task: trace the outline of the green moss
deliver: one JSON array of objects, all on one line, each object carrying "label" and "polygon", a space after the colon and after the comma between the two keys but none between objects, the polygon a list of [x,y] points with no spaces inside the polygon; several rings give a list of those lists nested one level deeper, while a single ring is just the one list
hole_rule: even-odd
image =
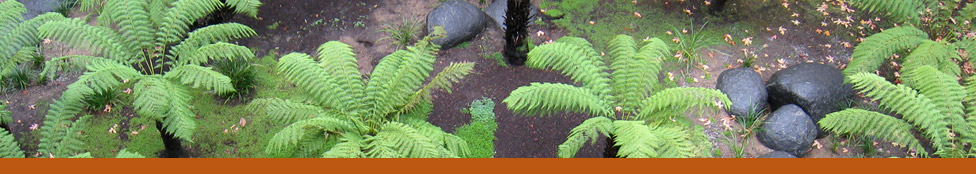
[{"label": "green moss", "polygon": [[[121,124],[126,118],[117,114],[111,114],[109,115],[105,115],[93,116],[84,123],[89,126],[87,131],[82,132],[86,146],[84,149],[91,153],[92,157],[99,158],[107,158],[114,157],[116,153],[124,144],[118,132],[126,133],[122,129]],[[108,132],[111,129],[117,133]]]},{"label": "green moss", "polygon": [[466,125],[456,128],[454,134],[465,140],[468,144],[471,154],[470,158],[489,158],[493,157],[495,153],[494,142],[497,139],[494,134],[497,128],[497,124],[495,120],[495,114],[493,113],[494,103],[491,99],[486,98],[481,100],[476,100],[472,102],[470,108],[466,110],[472,115],[472,122]]},{"label": "green moss", "polygon": [[[156,122],[153,118],[138,116],[130,119],[128,132],[123,132],[129,135],[128,136],[129,142],[125,142],[125,149],[130,152],[136,153],[150,157],[158,157],[165,148],[161,135],[156,126]],[[116,153],[112,153],[110,157],[114,157]],[[133,134],[134,132],[138,132],[138,134]]]}]

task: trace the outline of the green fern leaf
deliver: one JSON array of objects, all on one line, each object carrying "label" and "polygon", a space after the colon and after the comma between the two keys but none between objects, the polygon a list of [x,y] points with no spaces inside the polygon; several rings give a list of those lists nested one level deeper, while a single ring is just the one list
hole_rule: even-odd
[{"label": "green fern leaf", "polygon": [[203,46],[191,52],[193,54],[181,56],[178,59],[179,64],[183,65],[187,64],[198,65],[209,62],[213,60],[229,60],[233,61],[240,60],[246,61],[255,57],[254,53],[246,47],[234,44],[223,42],[218,42],[216,43]]},{"label": "green fern leaf", "polygon": [[0,59],[14,59],[15,55],[22,50],[21,48],[29,48],[36,49],[36,46],[40,43],[41,39],[38,35],[38,27],[39,27],[47,22],[54,21],[64,20],[64,17],[57,13],[44,13],[32,19],[19,23],[11,23],[14,25],[7,31],[0,31]]},{"label": "green fern leaf", "polygon": [[922,66],[927,65],[938,68],[942,72],[957,76],[961,75],[961,70],[956,61],[962,61],[955,47],[944,42],[938,42],[926,40],[911,52],[907,57],[903,58],[903,69],[917,69]]},{"label": "green fern leaf", "polygon": [[961,118],[965,115],[962,102],[966,95],[963,87],[958,84],[955,76],[942,72],[931,66],[924,65],[920,67],[903,69],[904,74],[902,77],[904,84],[914,89],[918,90],[920,94],[924,95],[930,99],[936,107],[938,114]]},{"label": "green fern leaf", "polygon": [[10,123],[13,123],[12,114],[12,113],[6,110],[6,105],[2,103],[0,103],[0,125],[6,125]]},{"label": "green fern leaf", "polygon": [[135,80],[143,76],[141,73],[129,66],[122,65],[111,61],[102,61],[96,60],[89,63],[87,67],[88,71],[81,75],[76,82],[72,83],[69,87],[74,86],[83,86],[86,88],[91,88],[92,92],[106,91],[116,89],[123,81],[130,80]]},{"label": "green fern leaf", "polygon": [[528,54],[526,65],[532,68],[539,69],[550,70],[549,69],[558,71],[574,80],[574,82],[582,84],[584,88],[589,89],[594,95],[598,96],[607,101],[611,101],[610,89],[610,74],[605,72],[610,68],[603,66],[598,66],[593,60],[584,46],[561,42],[541,45],[531,50]]},{"label": "green fern leaf", "polygon": [[596,143],[601,134],[606,137],[610,137],[610,132],[612,132],[614,127],[613,121],[607,117],[593,117],[585,121],[571,130],[567,140],[558,146],[558,151],[557,156],[561,158],[570,158],[575,157],[576,153],[584,146],[587,139],[589,140],[591,145]]},{"label": "green fern leaf", "polygon": [[545,115],[560,111],[580,113],[587,112],[593,115],[602,116],[612,116],[613,112],[608,104],[588,89],[565,84],[555,83],[532,83],[528,86],[520,87],[514,91],[502,102],[507,104],[508,108],[519,114],[528,115]]},{"label": "green fern leaf", "polygon": [[289,124],[299,120],[309,119],[324,113],[320,107],[308,104],[296,102],[289,100],[285,100],[277,98],[271,98],[269,99],[255,99],[248,105],[251,109],[256,111],[261,114],[270,116],[272,120],[282,123],[287,123]]},{"label": "green fern leaf", "polygon": [[157,75],[139,80],[133,87],[133,92],[136,98],[133,102],[134,108],[139,115],[162,120],[167,133],[173,134],[177,138],[192,142],[192,134],[196,128],[194,119],[195,115],[190,109],[190,101],[192,97],[185,88],[174,84],[165,79]]},{"label": "green fern leaf", "polygon": [[614,130],[612,134],[614,135],[615,146],[620,146],[618,152],[618,156],[628,158],[684,158],[693,157],[694,153],[694,145],[689,139],[690,135],[688,135],[676,127],[668,128],[655,127],[644,125],[642,121],[613,121]]},{"label": "green fern leaf", "polygon": [[885,141],[896,143],[900,146],[910,148],[922,153],[926,153],[916,138],[912,134],[912,125],[896,118],[876,112],[857,109],[847,109],[842,111],[827,114],[825,118],[819,121],[819,125],[825,130],[841,134],[862,135],[881,139]]},{"label": "green fern leaf", "polygon": [[731,101],[723,92],[714,89],[691,87],[685,87],[681,88],[670,88],[663,90],[644,100],[641,105],[641,109],[636,119],[652,121],[668,120],[668,117],[678,117],[675,115],[669,115],[661,113],[682,113],[694,108],[716,108],[719,103],[724,106],[731,106]]},{"label": "green fern leaf", "polygon": [[648,97],[658,82],[657,76],[660,69],[661,56],[667,53],[668,49],[667,45],[659,39],[655,38],[646,45],[640,49],[638,53],[637,44],[632,37],[625,35],[618,35],[609,44],[610,53],[613,57],[611,65],[612,73],[611,85],[616,103],[621,106],[624,113],[631,113],[635,112],[640,101]]},{"label": "green fern leaf", "polygon": [[192,88],[202,88],[215,91],[217,93],[225,93],[234,92],[235,90],[230,78],[225,75],[215,71],[210,67],[204,67],[191,64],[175,67],[164,75],[164,78],[175,80],[177,80],[181,83],[187,85],[192,84]]},{"label": "green fern leaf", "polygon": [[855,89],[859,90],[868,97],[871,97],[879,101],[881,107],[903,115],[905,120],[922,129],[923,136],[930,138],[937,150],[936,154],[952,149],[953,144],[950,139],[952,132],[948,129],[949,124],[945,122],[947,116],[938,113],[939,109],[934,105],[932,100],[906,86],[900,85],[894,85],[887,81],[882,77],[869,73],[857,73],[850,77]]},{"label": "green fern leaf", "polygon": [[316,58],[322,68],[329,74],[326,78],[336,84],[341,89],[345,90],[344,98],[340,99],[346,101],[337,107],[349,108],[345,110],[358,110],[364,107],[365,103],[357,101],[363,97],[362,95],[365,88],[365,83],[362,76],[358,68],[358,60],[354,57],[355,55],[349,45],[336,41],[331,41],[321,45],[317,50],[318,55]]},{"label": "green fern leaf", "polygon": [[889,15],[898,21],[918,22],[919,18],[919,14],[922,10],[923,6],[922,1],[918,0],[849,0],[854,7],[862,8],[872,13],[880,13],[884,15]]},{"label": "green fern leaf", "polygon": [[[852,55],[852,59],[845,70],[843,71],[846,77],[862,72],[873,72],[879,68],[882,63],[889,57],[899,51],[915,47],[927,40],[928,36],[924,31],[911,27],[898,27],[896,28],[888,29],[883,32],[872,35],[866,38],[863,42],[856,46]],[[845,80],[849,81],[849,78]]]},{"label": "green fern leaf", "polygon": [[[300,141],[310,134],[316,134],[324,132],[331,134],[340,133],[357,133],[350,122],[346,121],[338,115],[333,115],[329,116],[322,116],[299,121],[291,124],[275,134],[270,141],[265,151],[266,153],[276,157],[281,157],[286,156],[296,148]],[[308,131],[312,128],[311,132]]]},{"label": "green fern leaf", "polygon": [[361,99],[355,97],[359,96],[342,87],[351,86],[348,84],[340,84],[336,77],[332,75],[316,63],[307,55],[299,53],[291,53],[280,58],[277,67],[278,71],[284,75],[289,81],[293,82],[299,87],[306,91],[314,100],[319,105],[329,109],[334,109],[340,112],[345,112],[353,110],[352,106]]},{"label": "green fern leaf", "polygon": [[[159,28],[155,34],[158,43],[170,44],[178,42],[183,39],[191,24],[199,19],[208,15],[212,12],[219,8],[222,4],[220,0],[179,0],[169,4],[173,6],[163,15],[162,19],[158,19],[162,22],[155,26]],[[217,24],[203,28],[208,28],[225,24]],[[189,47],[196,48],[205,43],[200,43],[201,44]],[[190,33],[190,38],[194,38],[193,34],[195,31]],[[194,40],[186,39],[184,43],[188,41],[196,41]],[[252,30],[250,35],[254,35]],[[224,42],[229,40],[220,40]],[[211,32],[203,32],[206,33],[213,33]]]},{"label": "green fern leaf", "polygon": [[25,153],[22,151],[14,138],[15,137],[5,129],[0,128],[0,158],[25,158]]},{"label": "green fern leaf", "polygon": [[146,157],[142,155],[137,153],[127,151],[126,149],[121,149],[123,150],[120,150],[115,158],[144,158]]},{"label": "green fern leaf", "polygon": [[71,55],[67,56],[52,58],[51,60],[45,61],[45,65],[39,75],[46,76],[49,78],[53,78],[57,72],[63,71],[71,67],[87,67],[88,64],[92,62],[105,62],[112,61],[102,57],[89,56],[79,55]]},{"label": "green fern leaf", "polygon": [[53,21],[46,23],[38,28],[39,35],[44,38],[49,38],[74,47],[88,48],[93,53],[99,54],[107,58],[117,61],[127,63],[131,63],[139,59],[132,60],[140,51],[127,48],[123,45],[124,39],[122,36],[110,28],[98,26],[90,26],[80,19],[73,18],[68,20]]},{"label": "green fern leaf", "polygon": [[[194,55],[193,52],[208,44],[223,42],[229,42],[233,40],[250,37],[257,35],[255,31],[249,27],[245,25],[237,23],[225,23],[221,24],[211,25],[191,31],[186,38],[180,42],[170,50],[170,55],[179,57],[180,56],[185,56]],[[169,38],[157,36],[157,38],[168,40],[176,40],[162,43],[175,43],[183,38],[181,34],[172,36],[177,38]],[[213,1],[215,0],[201,0],[198,2]],[[182,2],[187,0],[179,1],[177,2]]]},{"label": "green fern leaf", "polygon": [[18,23],[24,21],[23,14],[27,12],[26,7],[22,3],[15,1],[5,1],[0,3],[0,20],[0,33],[5,33],[9,32],[12,28],[16,27]]},{"label": "green fern leaf", "polygon": [[395,149],[398,155],[407,158],[441,158],[449,156],[451,155],[443,153],[445,152],[440,150],[444,147],[437,146],[430,138],[422,135],[415,129],[402,123],[394,122],[390,122],[381,126],[376,136],[367,138],[368,145],[366,146],[368,150],[366,154],[371,157],[383,157],[389,155],[382,155],[378,152],[389,153],[387,150],[377,152],[372,149],[375,147],[384,147],[381,149]]},{"label": "green fern leaf", "polygon": [[226,5],[230,7],[234,8],[236,14],[237,13],[244,14],[250,16],[248,17],[257,18],[258,8],[258,7],[262,5],[262,3],[258,0],[226,0]]},{"label": "green fern leaf", "polygon": [[365,153],[364,153],[362,148],[364,147],[363,141],[360,137],[356,137],[352,138],[343,137],[343,141],[335,145],[330,149],[322,154],[322,158],[360,158],[365,157]]},{"label": "green fern leaf", "polygon": [[149,3],[143,0],[127,0],[123,1],[117,0],[110,0],[105,3],[110,8],[106,8],[102,13],[106,17],[99,17],[99,23],[103,26],[110,26],[107,24],[114,24],[118,28],[118,32],[125,38],[123,43],[127,44],[128,48],[140,50],[143,49],[151,49],[154,45],[154,36],[155,30],[150,22],[150,18],[149,13],[146,8]]},{"label": "green fern leaf", "polygon": [[[433,64],[436,58],[433,54],[436,49],[429,47],[424,46],[420,47],[409,47],[406,51],[402,50],[388,56],[384,57],[374,70],[370,79],[365,89],[365,100],[373,105],[370,112],[372,116],[380,116],[397,111],[400,108],[408,103],[411,95],[422,87],[423,82],[430,76],[430,72],[433,71]],[[369,118],[372,122],[371,127],[378,125],[376,122],[377,118]]]},{"label": "green fern leaf", "polygon": [[416,93],[402,109],[400,109],[400,112],[405,112],[412,109],[423,100],[431,101],[432,99],[431,92],[438,90],[443,90],[448,93],[452,92],[451,88],[456,83],[460,82],[464,77],[472,72],[475,64],[472,62],[465,62],[459,63],[453,62],[447,67],[446,67],[440,72],[432,78],[430,82],[418,91]]}]

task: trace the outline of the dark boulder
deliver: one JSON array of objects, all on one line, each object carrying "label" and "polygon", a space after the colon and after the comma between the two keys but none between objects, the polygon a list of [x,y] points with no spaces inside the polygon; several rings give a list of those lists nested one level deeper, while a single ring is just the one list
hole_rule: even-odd
[{"label": "dark boulder", "polygon": [[[484,11],[495,23],[497,27],[501,29],[505,29],[504,23],[506,15],[506,11],[508,7],[508,0],[494,0]],[[534,21],[537,18],[539,11],[537,7],[533,5],[530,11],[530,21]]]},{"label": "dark boulder", "polygon": [[756,120],[755,116],[759,116],[761,109],[765,108],[767,97],[767,92],[761,76],[750,68],[738,68],[724,71],[720,74],[717,80],[716,88],[726,94],[732,102],[732,104],[727,111],[731,114],[736,116],[736,119],[745,119]]},{"label": "dark boulder", "polygon": [[442,3],[427,15],[427,28],[428,33],[432,33],[435,26],[443,26],[447,33],[446,37],[433,40],[434,43],[442,46],[442,51],[451,48],[472,38],[481,33],[487,23],[487,15],[478,8],[472,4],[464,1],[454,0],[450,0]]},{"label": "dark boulder", "polygon": [[789,153],[781,151],[775,151],[756,157],[759,158],[797,158],[797,157]]},{"label": "dark boulder", "polygon": [[[828,65],[809,63],[805,63],[792,66],[788,68],[776,72],[768,81],[767,87],[770,107],[774,110],[782,106],[790,104],[795,104],[801,107],[812,119],[815,124],[817,122],[827,114],[841,110],[847,107],[846,103],[853,93],[851,86],[843,83],[844,77],[840,70]],[[819,137],[826,135],[819,128]]]},{"label": "dark boulder", "polygon": [[758,140],[765,146],[774,150],[787,152],[795,156],[803,156],[811,147],[817,135],[817,126],[803,110],[799,106],[791,104],[781,107],[771,114],[764,122],[757,134]]}]

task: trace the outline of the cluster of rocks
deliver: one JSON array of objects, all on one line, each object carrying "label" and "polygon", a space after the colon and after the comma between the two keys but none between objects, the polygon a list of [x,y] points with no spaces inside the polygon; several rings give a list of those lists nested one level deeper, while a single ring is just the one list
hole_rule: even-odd
[{"label": "cluster of rocks", "polygon": [[[487,7],[483,11],[469,2],[457,0],[449,0],[441,4],[428,14],[426,28],[428,33],[433,32],[435,26],[442,26],[448,34],[443,38],[432,40],[436,44],[441,45],[443,50],[449,49],[473,38],[482,32],[488,24],[489,18],[494,21],[498,28],[503,29],[504,25],[505,12],[507,8],[507,0],[496,0]],[[533,6],[531,16],[536,16],[538,12],[537,7]]]},{"label": "cluster of rocks", "polygon": [[792,66],[774,73],[767,83],[763,83],[760,75],[751,69],[743,68],[726,70],[719,75],[716,88],[728,95],[733,104],[726,110],[729,114],[735,115],[737,119],[755,119],[768,103],[773,112],[764,120],[756,135],[759,141],[767,147],[776,151],[760,157],[775,158],[801,157],[808,152],[816,138],[826,135],[819,127],[817,122],[827,114],[845,109],[847,101],[853,94],[852,86],[843,83],[844,77],[840,70],[828,65],[807,63]]}]

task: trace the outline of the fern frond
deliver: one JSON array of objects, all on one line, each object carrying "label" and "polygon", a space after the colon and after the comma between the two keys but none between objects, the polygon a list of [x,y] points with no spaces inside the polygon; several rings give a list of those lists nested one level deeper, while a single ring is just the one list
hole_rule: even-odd
[{"label": "fern frond", "polygon": [[[173,6],[165,13],[160,21],[162,23],[155,25],[159,28],[155,34],[158,43],[169,44],[176,43],[183,39],[192,23],[218,9],[223,4],[218,0],[179,0],[169,4]],[[217,24],[203,28],[209,28],[214,26],[225,25],[223,24]],[[201,45],[191,46],[193,48],[199,47]],[[191,32],[190,36],[192,39],[193,35]],[[187,39],[184,42],[192,40]]]},{"label": "fern frond", "polygon": [[920,67],[901,69],[905,73],[902,77],[904,84],[916,90],[921,94],[929,98],[936,107],[939,114],[954,117],[963,117],[965,113],[964,111],[963,100],[966,96],[964,89],[957,81],[955,76],[940,71],[932,66],[925,65]]},{"label": "fern frond", "polygon": [[24,21],[23,14],[27,12],[26,7],[22,3],[15,1],[5,1],[0,3],[0,33],[5,33],[9,32],[12,28],[17,26],[18,23]]},{"label": "fern frond", "polygon": [[192,84],[191,88],[199,88],[201,87],[205,89],[212,90],[219,94],[224,93],[234,92],[235,90],[230,78],[220,73],[215,71],[210,67],[204,67],[192,64],[179,66],[172,69],[165,74],[164,78],[173,80],[177,80],[181,83],[187,85]]},{"label": "fern frond", "polygon": [[229,60],[233,61],[240,60],[246,61],[255,57],[254,53],[246,47],[234,44],[232,44],[220,41],[216,43],[207,45],[190,52],[193,54],[187,55],[179,56],[178,61],[180,65],[190,64],[195,65],[200,65],[204,63],[207,63],[213,60]]},{"label": "fern frond", "polygon": [[226,0],[226,5],[230,7],[234,8],[236,14],[237,13],[244,14],[250,16],[248,17],[257,18],[258,8],[258,7],[262,5],[262,3],[258,0]]},{"label": "fern frond", "polygon": [[402,50],[394,53],[383,58],[374,70],[370,79],[365,89],[365,100],[373,104],[370,113],[374,116],[384,115],[395,111],[409,102],[409,96],[421,88],[424,81],[430,76],[436,56],[432,55],[434,50],[422,45],[421,47],[409,47],[406,51]]},{"label": "fern frond", "polygon": [[46,23],[38,28],[39,35],[44,38],[49,38],[74,47],[87,48],[93,53],[99,54],[105,57],[119,62],[130,63],[138,60],[131,60],[140,52],[137,50],[130,49],[122,45],[124,38],[110,28],[98,26],[92,26],[77,18],[67,19],[68,20],[53,21]]},{"label": "fern frond", "polygon": [[124,81],[129,80],[135,80],[143,75],[138,71],[129,66],[123,65],[112,61],[96,60],[89,63],[87,67],[87,72],[80,76],[77,81],[69,85],[69,89],[72,86],[82,86],[90,88],[96,92],[105,91],[115,89]]},{"label": "fern frond", "polygon": [[[41,132],[42,137],[38,146],[38,152],[44,156],[55,158],[63,158],[79,154],[83,149],[84,143],[82,140],[81,131],[87,127],[83,124],[91,116],[83,116],[72,122],[75,115],[66,115],[76,111],[80,112],[80,106],[74,105],[66,105],[58,101],[51,105],[51,110],[45,119]],[[70,111],[61,109],[69,109]]]},{"label": "fern frond", "polygon": [[[249,27],[245,25],[237,23],[223,23],[221,24],[211,25],[197,29],[189,33],[185,40],[183,39],[182,34],[171,36],[176,38],[161,37],[157,36],[157,38],[167,40],[165,43],[174,43],[178,42],[180,43],[174,46],[170,51],[170,55],[179,57],[180,56],[185,56],[194,55],[193,52],[205,45],[221,42],[229,42],[233,40],[250,37],[257,35],[255,31]],[[200,2],[215,1],[213,0],[198,0]],[[166,29],[165,28],[160,30],[161,32]],[[184,2],[185,0],[177,2]]]},{"label": "fern frond", "polygon": [[850,76],[851,81],[855,88],[868,97],[871,97],[879,101],[881,107],[903,115],[903,118],[917,127],[922,128],[923,135],[931,140],[937,150],[937,154],[941,151],[952,149],[952,143],[950,139],[952,132],[948,129],[949,124],[945,122],[947,116],[938,113],[939,109],[934,105],[932,100],[906,86],[900,85],[894,85],[887,81],[882,77],[869,73],[864,72]]},{"label": "fern frond", "polygon": [[39,75],[50,77],[48,78],[53,78],[56,72],[60,72],[70,67],[87,67],[87,64],[98,61],[99,62],[106,62],[111,60],[101,57],[90,56],[80,55],[68,55],[70,56],[57,57],[47,61],[45,61],[45,65]]},{"label": "fern frond", "polygon": [[862,135],[881,139],[885,141],[896,143],[900,146],[910,148],[922,153],[927,153],[917,140],[912,134],[913,126],[910,124],[894,117],[871,111],[856,109],[848,109],[828,114],[822,119],[817,123],[827,131],[843,134],[858,135]]},{"label": "fern frond", "polygon": [[0,128],[0,158],[25,158],[25,153],[22,151],[14,138],[15,137],[5,129]]},{"label": "fern frond", "polygon": [[249,105],[250,108],[258,113],[270,116],[272,120],[282,123],[292,123],[296,121],[316,117],[324,112],[320,107],[308,104],[296,102],[289,100],[285,100],[277,98],[267,98],[263,99],[254,99]]},{"label": "fern frond", "polygon": [[388,122],[380,127],[376,135],[367,139],[367,150],[366,155],[370,157],[384,157],[389,155],[383,155],[383,153],[389,153],[389,150],[377,151],[372,150],[377,147],[383,147],[380,149],[395,149],[398,155],[397,156],[408,158],[441,158],[449,156],[451,154],[444,154],[444,151],[441,151],[442,147],[437,146],[430,138],[420,134],[417,130],[399,122]]},{"label": "fern frond", "polygon": [[676,127],[665,128],[648,126],[643,124],[643,121],[613,121],[613,131],[615,146],[620,146],[618,153],[618,157],[633,158],[686,158],[694,156],[694,145],[689,139],[690,136],[683,132],[680,128]]},{"label": "fern frond", "polygon": [[79,10],[83,12],[100,12],[103,8],[103,4],[104,4],[103,0],[79,0],[77,1],[79,8]]},{"label": "fern frond", "polygon": [[956,76],[961,76],[961,70],[956,61],[961,61],[961,57],[959,56],[958,52],[954,46],[944,42],[938,42],[926,40],[911,52],[908,56],[903,58],[903,69],[917,69],[925,65],[929,65],[937,68],[941,71]]},{"label": "fern frond", "polygon": [[[862,72],[873,72],[879,68],[887,58],[899,51],[915,47],[922,43],[928,39],[928,35],[923,31],[913,27],[898,27],[896,28],[888,29],[880,33],[874,34],[866,38],[859,44],[855,47],[851,62],[843,72],[846,77]],[[848,77],[844,82],[850,82]]]},{"label": "fern frond", "polygon": [[458,156],[466,157],[471,155],[467,142],[459,137],[455,135],[448,133],[444,131],[439,127],[430,123],[425,120],[411,119],[403,119],[400,123],[411,126],[417,130],[419,134],[429,138],[433,143],[441,147],[445,148],[452,153]]},{"label": "fern frond", "polygon": [[341,138],[342,142],[335,144],[331,149],[321,154],[322,158],[362,158],[366,156],[362,149],[365,145],[362,138],[355,136],[351,137],[345,136]]},{"label": "fern frond", "polygon": [[351,134],[359,133],[353,128],[353,124],[341,118],[343,116],[335,115],[331,115],[327,116],[321,116],[296,122],[289,125],[274,135],[270,141],[265,151],[268,154],[277,157],[287,156],[290,152],[294,151],[296,147],[303,138],[310,134],[318,134],[324,132],[330,134],[353,133]]},{"label": "fern frond", "polygon": [[162,120],[167,133],[173,134],[177,138],[192,142],[192,137],[193,133],[196,128],[194,119],[195,115],[190,109],[190,101],[192,97],[183,86],[176,85],[157,75],[141,79],[134,85],[133,90],[135,98],[133,102],[134,108],[139,115]]},{"label": "fern frond", "polygon": [[11,112],[6,110],[6,105],[2,103],[0,103],[0,125],[5,125],[9,123],[12,123],[13,121]]},{"label": "fern frond", "polygon": [[121,149],[123,150],[120,150],[115,158],[144,158],[146,157],[142,155],[134,152],[130,152],[125,149]]},{"label": "fern frond", "polygon": [[724,106],[729,106],[732,104],[729,98],[719,90],[713,89],[693,87],[683,87],[681,88],[669,88],[661,91],[646,99],[641,103],[641,107],[636,119],[649,121],[666,120],[668,116],[675,116],[673,115],[665,115],[660,113],[674,113],[673,112],[682,113],[694,108],[716,108],[719,102]]},{"label": "fern frond", "polygon": [[432,78],[430,82],[414,94],[406,105],[400,109],[400,112],[405,112],[410,110],[418,104],[420,103],[420,100],[425,100],[429,101],[432,100],[431,93],[436,90],[443,90],[448,93],[452,92],[451,88],[456,83],[460,82],[464,77],[472,72],[474,67],[475,63],[471,62],[465,62],[459,63],[453,62],[447,67],[446,67],[440,72]]},{"label": "fern frond", "polygon": [[923,7],[922,0],[850,0],[849,2],[855,7],[861,8],[873,13],[880,13],[884,15],[889,15],[896,20],[901,21],[917,22],[919,19],[919,14]]},{"label": "fern frond", "polygon": [[355,55],[349,45],[336,41],[331,41],[320,45],[317,50],[318,55],[316,59],[324,70],[330,74],[330,76],[324,77],[340,86],[337,87],[343,89],[347,98],[340,98],[345,102],[338,107],[347,107],[347,110],[357,110],[363,108],[366,103],[358,102],[362,97],[365,87],[365,83],[363,77],[358,68],[358,60],[354,57]]},{"label": "fern frond", "polygon": [[966,109],[967,117],[972,118],[976,117],[976,76],[971,76],[967,78],[966,78],[964,82],[965,84],[966,98],[964,98],[965,102],[968,104]]},{"label": "fern frond", "polygon": [[299,87],[308,92],[309,96],[314,99],[315,103],[328,109],[334,109],[340,112],[353,111],[351,106],[360,100],[357,95],[342,87],[351,86],[347,84],[339,84],[344,81],[337,81],[337,78],[317,64],[307,55],[300,53],[292,53],[281,57],[277,65],[277,70],[284,75],[285,78],[294,83]]},{"label": "fern frond", "polygon": [[32,19],[20,23],[16,23],[7,31],[0,31],[0,58],[9,58],[15,55],[15,53],[20,52],[21,48],[36,48],[42,39],[38,35],[38,27],[39,27],[47,22],[52,21],[64,20],[64,17],[57,13],[45,13]]},{"label": "fern frond", "polygon": [[508,108],[519,114],[528,115],[539,115],[543,116],[557,112],[569,112],[582,113],[587,112],[596,116],[613,116],[613,112],[610,105],[597,96],[588,89],[560,83],[532,83],[528,86],[520,87],[512,92],[503,102],[507,104]]},{"label": "fern frond", "polygon": [[105,3],[110,8],[105,8],[102,12],[104,17],[100,16],[98,21],[101,26],[108,26],[113,23],[118,28],[118,32],[125,38],[123,43],[129,48],[139,50],[152,48],[155,44],[154,39],[155,29],[150,22],[149,12],[147,9],[149,2],[142,0],[110,0]]},{"label": "fern frond", "polygon": [[591,145],[596,143],[598,138],[602,135],[606,137],[610,137],[610,134],[613,130],[614,126],[613,122],[610,118],[601,116],[599,117],[594,117],[586,120],[571,130],[567,140],[558,146],[558,151],[557,156],[560,158],[573,158],[579,150],[584,146],[587,139],[588,139]]},{"label": "fern frond", "polygon": [[609,73],[605,72],[609,69],[605,66],[598,66],[600,63],[594,63],[590,55],[587,54],[587,49],[593,49],[578,45],[561,42],[541,45],[531,50],[528,54],[526,65],[532,68],[538,69],[549,70],[549,69],[558,71],[574,80],[575,83],[580,83],[586,88],[593,92],[592,94],[600,97],[605,100],[611,101]]},{"label": "fern frond", "polygon": [[655,84],[658,84],[657,75],[660,69],[661,55],[666,53],[668,49],[667,45],[661,40],[656,38],[640,49],[640,54],[638,51],[637,44],[632,37],[625,35],[617,35],[609,44],[610,55],[612,55],[611,64],[612,74],[611,85],[616,103],[622,107],[623,112],[628,113],[633,113],[636,111],[640,101],[648,97],[653,89]]}]

